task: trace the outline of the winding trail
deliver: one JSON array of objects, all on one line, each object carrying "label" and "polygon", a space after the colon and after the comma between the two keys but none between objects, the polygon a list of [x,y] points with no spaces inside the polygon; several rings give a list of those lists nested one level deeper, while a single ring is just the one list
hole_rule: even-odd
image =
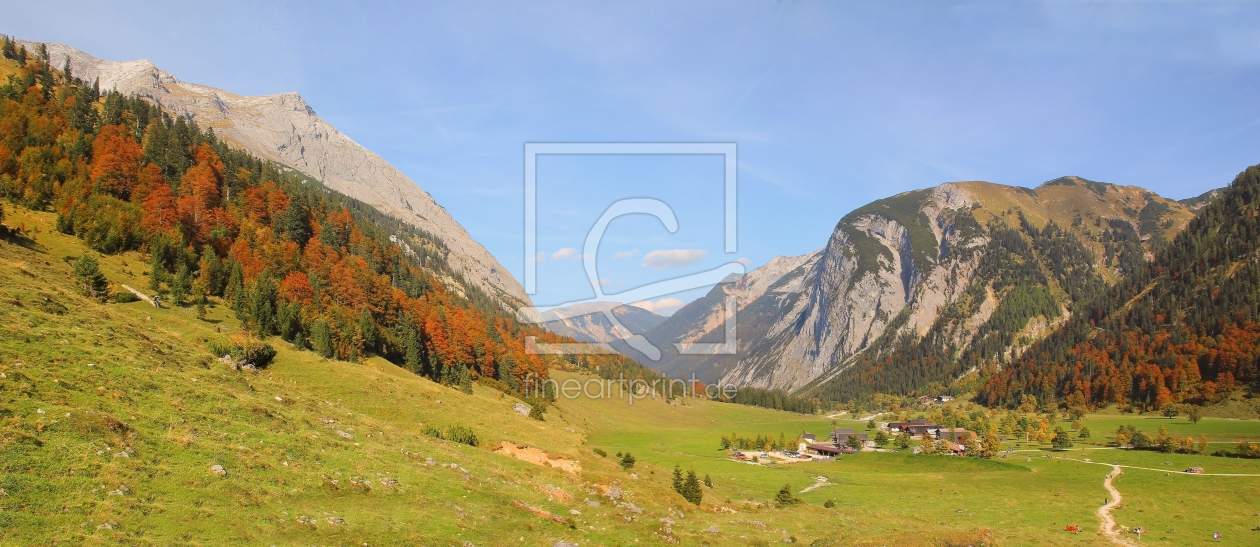
[{"label": "winding trail", "polygon": [[1121,494],[1113,485],[1113,479],[1123,473],[1119,465],[1112,465],[1112,470],[1106,477],[1103,484],[1109,495],[1109,501],[1096,511],[1101,521],[1100,532],[1116,544],[1128,547],[1135,547],[1135,544],[1126,538],[1121,537],[1120,533],[1115,530],[1115,522],[1109,511],[1116,507],[1124,500]]}]

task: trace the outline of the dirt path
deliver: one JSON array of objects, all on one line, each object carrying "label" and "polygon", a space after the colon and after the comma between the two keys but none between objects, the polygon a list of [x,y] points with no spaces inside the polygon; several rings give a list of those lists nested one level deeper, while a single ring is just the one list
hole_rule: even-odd
[{"label": "dirt path", "polygon": [[1109,494],[1108,502],[1096,511],[1101,521],[1100,532],[1116,544],[1128,547],[1135,547],[1135,544],[1126,538],[1121,537],[1120,533],[1115,530],[1116,523],[1110,513],[1111,509],[1116,507],[1124,500],[1121,494],[1113,485],[1113,479],[1123,473],[1119,466],[1112,466],[1112,471],[1105,477],[1104,486]]},{"label": "dirt path", "polygon": [[1212,476],[1221,477],[1260,477],[1260,474],[1224,473],[1192,473],[1182,470],[1180,471],[1166,468],[1162,469],[1125,465],[1106,464],[1102,462],[1096,462],[1064,456],[1059,456],[1060,459],[1098,465],[1104,465],[1110,467],[1117,468],[1134,469],[1157,472],[1168,474],[1208,477]]},{"label": "dirt path", "polygon": [[816,482],[800,491],[801,494],[820,488],[825,487],[830,485],[831,483],[828,482],[828,478],[824,476],[817,476],[815,479]]}]

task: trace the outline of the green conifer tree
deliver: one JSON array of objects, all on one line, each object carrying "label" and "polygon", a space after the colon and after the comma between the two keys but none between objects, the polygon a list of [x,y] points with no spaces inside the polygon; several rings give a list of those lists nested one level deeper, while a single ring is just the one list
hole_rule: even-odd
[{"label": "green conifer tree", "polygon": [[682,493],[683,497],[692,503],[698,505],[702,502],[703,492],[701,488],[696,474],[693,470],[689,470],[682,487]]},{"label": "green conifer tree", "polygon": [[332,358],[334,354],[334,347],[331,330],[327,322],[322,319],[316,320],[311,330],[311,344],[313,349],[320,355],[326,358]]},{"label": "green conifer tree", "polygon": [[791,484],[785,484],[778,492],[775,497],[775,501],[781,506],[789,506],[801,503],[801,499],[795,496],[790,485]]},{"label": "green conifer tree", "polygon": [[78,292],[84,296],[101,301],[107,300],[109,293],[108,281],[100,270],[98,262],[89,254],[85,253],[74,263],[73,274]]},{"label": "green conifer tree", "polygon": [[181,264],[177,270],[177,272],[170,284],[171,294],[171,299],[174,305],[179,306],[184,305],[188,295],[190,278],[190,274],[187,265]]}]

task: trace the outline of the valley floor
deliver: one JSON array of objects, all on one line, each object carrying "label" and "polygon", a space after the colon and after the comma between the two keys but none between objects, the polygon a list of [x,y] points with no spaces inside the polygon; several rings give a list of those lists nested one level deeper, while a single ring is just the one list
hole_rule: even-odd
[{"label": "valley floor", "polygon": [[[514,412],[515,398],[477,384],[471,396],[430,382],[374,357],[359,364],[326,360],[272,339],[279,353],[273,365],[261,371],[236,371],[211,356],[206,344],[241,335],[232,314],[218,305],[201,321],[191,309],[155,308],[144,302],[101,305],[73,293],[67,259],[85,252],[75,239],[52,231],[52,215],[6,208],[9,226],[26,225],[25,236],[0,243],[0,545],[94,544],[188,545],[552,545],[561,540],[581,545],[769,545],[789,540],[808,545],[1106,545],[1097,512],[1104,503],[1107,463],[1128,467],[1112,482],[1124,500],[1109,512],[1119,526],[1146,528],[1141,544],[1174,545],[1210,543],[1218,530],[1227,544],[1256,544],[1260,532],[1260,461],[1144,452],[1079,445],[1063,453],[1020,442],[1006,459],[984,460],[899,453],[863,453],[834,460],[762,467],[734,461],[717,447],[721,435],[827,433],[834,425],[864,430],[864,423],[703,401],[560,400],[540,422]],[[1204,433],[1215,443],[1260,439],[1260,421],[1208,419],[1198,422],[1100,414],[1084,421],[1100,435],[1128,422],[1151,432],[1163,423],[1174,433]],[[109,280],[145,290],[143,257],[129,253],[100,259]],[[699,508],[672,491],[669,481],[675,465],[712,479]],[[481,442],[475,447],[425,436],[425,425],[444,430],[455,424],[470,427]],[[530,448],[533,461],[577,462],[581,468],[544,466],[491,451],[503,441]],[[786,483],[805,503],[779,509],[772,500]],[[638,462],[628,471],[614,462],[616,452],[632,453]],[[1191,466],[1203,466],[1204,476],[1177,473]]]}]

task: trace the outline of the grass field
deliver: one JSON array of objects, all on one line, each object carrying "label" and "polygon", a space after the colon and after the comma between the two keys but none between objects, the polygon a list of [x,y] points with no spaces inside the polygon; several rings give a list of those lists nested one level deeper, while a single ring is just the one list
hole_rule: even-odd
[{"label": "grass field", "polygon": [[[1115,482],[1126,502],[1114,513],[1121,524],[1148,528],[1142,543],[1174,545],[1206,543],[1218,529],[1230,544],[1255,544],[1259,539],[1260,477],[1191,476],[1164,472],[1201,464],[1209,473],[1260,473],[1260,461],[1128,451],[1081,445],[1063,454],[1028,445],[1003,461],[868,452],[831,461],[766,467],[736,462],[717,449],[721,435],[827,433],[833,420],[720,403],[563,399],[539,423],[511,409],[516,400],[478,384],[472,396],[426,381],[376,358],[358,364],[325,360],[272,339],[279,353],[275,363],[261,372],[235,371],[211,357],[205,343],[235,336],[239,325],[223,307],[212,307],[206,321],[188,309],[156,309],[145,303],[98,304],[71,292],[68,258],[85,252],[75,239],[51,231],[52,215],[5,207],[10,226],[26,225],[29,239],[9,239],[0,247],[0,545],[90,544],[441,545],[549,545],[563,539],[583,546],[653,544],[766,545],[790,538],[816,545],[1092,545],[1109,543],[1096,533],[1106,467],[1046,455],[1065,456],[1153,469],[1130,469]],[[1212,441],[1260,440],[1260,421],[1207,419],[1198,423],[1105,413],[1085,419],[1096,441],[1126,422],[1153,434],[1161,423],[1174,433],[1207,434]],[[503,439],[581,462],[579,474],[538,466],[490,451]],[[676,464],[713,478],[701,507],[694,507],[670,489],[670,472]],[[108,279],[145,290],[144,257],[131,253],[100,258]],[[423,436],[425,426],[469,425],[482,441],[478,448]],[[825,476],[828,485],[799,495],[806,503],[780,509],[770,502],[785,483],[798,492]],[[640,462],[628,472],[612,461],[615,452],[632,452]],[[620,508],[601,494],[614,485],[625,493]],[[865,422],[839,420],[836,425],[864,430]],[[1079,524],[1087,533],[1063,533],[1065,524]],[[211,465],[223,465],[227,475],[210,473]]]}]

